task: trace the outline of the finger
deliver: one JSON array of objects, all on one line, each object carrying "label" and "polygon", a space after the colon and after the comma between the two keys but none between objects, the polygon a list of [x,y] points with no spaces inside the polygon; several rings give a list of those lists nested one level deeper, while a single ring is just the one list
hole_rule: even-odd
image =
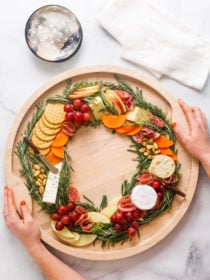
[{"label": "finger", "polygon": [[3,211],[4,213],[8,213],[8,188],[9,187],[5,186],[4,191],[4,204]]},{"label": "finger", "polygon": [[27,206],[25,201],[22,201],[20,205],[20,208],[22,216],[24,222],[28,222],[33,220],[33,219],[32,217],[29,209],[28,206]]},{"label": "finger", "polygon": [[20,218],[17,212],[15,204],[13,191],[9,188],[8,187],[7,196],[8,210],[10,217],[15,218],[19,220]]},{"label": "finger", "polygon": [[208,132],[208,123],[205,113],[204,114],[201,110],[201,114],[200,112],[201,116],[201,119],[204,127]]},{"label": "finger", "polygon": [[191,130],[192,124],[193,119],[194,121],[193,117],[194,111],[195,113],[195,108],[193,107],[191,107],[187,105],[186,104],[183,100],[179,99],[178,98],[178,102],[180,106],[186,117],[189,124]]},{"label": "finger", "polygon": [[173,129],[177,136],[183,144],[185,144],[189,142],[189,137],[191,136],[187,133],[185,131],[179,124],[176,124],[173,128]]}]

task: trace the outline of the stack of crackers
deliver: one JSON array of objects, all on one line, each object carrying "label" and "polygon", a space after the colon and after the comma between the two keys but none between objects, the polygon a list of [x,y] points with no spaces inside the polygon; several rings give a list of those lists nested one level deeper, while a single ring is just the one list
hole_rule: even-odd
[{"label": "stack of crackers", "polygon": [[32,132],[32,136],[31,140],[33,143],[39,150],[41,154],[46,155],[50,152],[50,147],[57,134],[58,134],[61,129],[62,123],[64,122],[65,118],[64,105],[60,103],[48,103],[41,117],[36,124]]}]

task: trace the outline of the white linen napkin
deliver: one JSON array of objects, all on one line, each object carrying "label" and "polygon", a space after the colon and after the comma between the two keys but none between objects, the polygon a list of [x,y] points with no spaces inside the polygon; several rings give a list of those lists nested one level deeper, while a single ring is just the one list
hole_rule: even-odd
[{"label": "white linen napkin", "polygon": [[99,22],[122,46],[122,52],[121,56],[125,59],[140,65],[146,68],[158,77],[163,74],[193,88],[200,90],[202,89],[207,79],[210,67],[210,41],[203,38],[194,32],[191,28],[180,22],[174,17],[170,15],[166,12],[160,9],[148,0],[109,0],[104,8],[97,18]]}]

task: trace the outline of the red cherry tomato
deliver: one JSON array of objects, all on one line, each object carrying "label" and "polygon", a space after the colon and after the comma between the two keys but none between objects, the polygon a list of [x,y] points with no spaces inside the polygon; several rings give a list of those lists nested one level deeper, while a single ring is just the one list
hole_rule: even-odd
[{"label": "red cherry tomato", "polygon": [[117,218],[116,214],[113,214],[111,217],[111,221],[112,223],[116,223],[117,222]]},{"label": "red cherry tomato", "polygon": [[66,214],[68,210],[67,206],[65,205],[60,205],[57,210],[57,213],[62,216]]},{"label": "red cherry tomato", "polygon": [[58,213],[55,213],[51,214],[51,219],[55,221],[59,221],[61,218],[61,217]]},{"label": "red cherry tomato", "polygon": [[83,125],[83,121],[78,121],[74,120],[74,125],[76,129],[78,129]]},{"label": "red cherry tomato", "polygon": [[61,222],[65,225],[69,224],[70,220],[70,217],[68,215],[64,215],[61,219]]},{"label": "red cherry tomato", "polygon": [[67,114],[67,112],[72,112],[73,110],[73,105],[68,103],[66,105],[65,103],[64,110]]},{"label": "red cherry tomato", "polygon": [[126,212],[125,216],[127,221],[130,222],[132,222],[134,219],[132,212],[128,211],[130,212]]},{"label": "red cherry tomato", "polygon": [[131,224],[132,227],[136,229],[139,227],[139,224],[137,220],[134,220]]},{"label": "red cherry tomato", "polygon": [[74,114],[74,120],[77,121],[82,121],[83,119],[83,113],[79,111],[76,111],[72,114]]},{"label": "red cherry tomato", "polygon": [[85,123],[88,123],[91,119],[91,114],[89,112],[85,112],[84,114],[83,112],[83,119]]},{"label": "red cherry tomato", "polygon": [[152,184],[152,187],[156,190],[158,190],[161,184],[159,180],[154,180]]},{"label": "red cherry tomato", "polygon": [[55,229],[59,231],[60,231],[64,228],[64,224],[60,221],[57,221],[55,225]]},{"label": "red cherry tomato", "polygon": [[116,231],[117,232],[121,232],[123,230],[123,226],[121,224],[117,223],[114,225],[115,232]]},{"label": "red cherry tomato", "polygon": [[81,106],[84,104],[82,100],[80,99],[75,99],[73,102],[73,106],[74,110],[80,110]]},{"label": "red cherry tomato", "polygon": [[132,214],[134,219],[140,219],[142,217],[146,214],[146,210],[143,210],[137,209],[133,211]]},{"label": "red cherry tomato", "polygon": [[117,214],[116,212],[116,218],[118,223],[123,223],[124,221],[124,215],[122,213],[118,212]]},{"label": "red cherry tomato", "polygon": [[78,191],[75,187],[71,186],[70,185],[69,192],[69,201],[72,202],[70,201],[75,202],[79,202],[80,200],[79,192]]},{"label": "red cherry tomato", "polygon": [[72,201],[70,201],[67,205],[68,211],[71,211],[75,209],[75,203]]},{"label": "red cherry tomato", "polygon": [[136,229],[132,227],[129,227],[127,230],[127,234],[130,238],[131,237],[135,236],[136,232]]},{"label": "red cherry tomato", "polygon": [[81,106],[80,111],[84,113],[84,112],[88,112],[90,109],[89,105],[85,103]]},{"label": "red cherry tomato", "polygon": [[74,120],[74,112],[67,112],[65,116],[65,121],[69,121],[67,122]]}]

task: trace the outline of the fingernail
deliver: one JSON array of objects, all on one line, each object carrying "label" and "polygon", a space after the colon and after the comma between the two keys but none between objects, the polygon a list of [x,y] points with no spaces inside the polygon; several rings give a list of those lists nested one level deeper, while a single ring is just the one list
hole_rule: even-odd
[{"label": "fingernail", "polygon": [[8,186],[5,186],[4,189],[5,191],[8,190]]},{"label": "fingernail", "polygon": [[20,203],[21,207],[22,206],[26,205],[26,201],[24,200],[23,199]]},{"label": "fingernail", "polygon": [[171,125],[173,128],[176,127],[177,123],[175,122],[174,121]]}]

